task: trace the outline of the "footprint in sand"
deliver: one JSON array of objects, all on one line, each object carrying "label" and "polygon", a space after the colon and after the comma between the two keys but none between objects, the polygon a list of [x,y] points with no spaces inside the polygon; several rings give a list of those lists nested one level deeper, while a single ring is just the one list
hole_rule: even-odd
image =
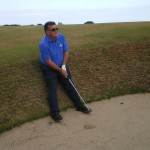
[{"label": "footprint in sand", "polygon": [[96,128],[96,126],[91,124],[86,124],[85,126],[84,124],[84,129],[92,129]]}]

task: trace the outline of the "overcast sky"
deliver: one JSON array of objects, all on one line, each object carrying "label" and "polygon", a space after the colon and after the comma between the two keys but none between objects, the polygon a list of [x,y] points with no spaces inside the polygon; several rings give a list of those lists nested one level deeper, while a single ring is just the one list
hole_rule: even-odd
[{"label": "overcast sky", "polygon": [[121,22],[144,21],[150,21],[150,0],[38,0],[0,0],[0,25],[9,24],[16,24],[25,25],[42,23],[43,24],[48,21],[55,21],[56,23],[61,22],[64,24],[82,24],[87,21],[93,21],[94,23],[117,22]]}]

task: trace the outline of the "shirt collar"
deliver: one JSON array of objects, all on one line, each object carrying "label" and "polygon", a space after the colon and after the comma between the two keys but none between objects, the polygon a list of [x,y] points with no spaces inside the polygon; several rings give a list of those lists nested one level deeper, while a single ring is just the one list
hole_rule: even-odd
[{"label": "shirt collar", "polygon": [[59,37],[59,36],[58,34],[55,40],[53,40],[49,37],[47,35],[45,36],[46,40],[50,41],[48,42],[52,42],[56,41]]}]

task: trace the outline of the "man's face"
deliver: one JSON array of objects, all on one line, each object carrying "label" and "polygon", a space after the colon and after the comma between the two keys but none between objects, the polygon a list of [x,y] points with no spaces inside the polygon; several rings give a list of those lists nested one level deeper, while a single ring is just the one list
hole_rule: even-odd
[{"label": "man's face", "polygon": [[46,35],[52,39],[55,39],[57,37],[58,33],[58,29],[56,25],[52,25],[47,27],[49,28],[46,30]]}]

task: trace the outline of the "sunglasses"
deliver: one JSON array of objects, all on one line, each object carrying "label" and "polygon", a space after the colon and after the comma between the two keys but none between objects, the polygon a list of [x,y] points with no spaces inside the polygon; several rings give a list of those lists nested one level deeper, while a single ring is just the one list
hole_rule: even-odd
[{"label": "sunglasses", "polygon": [[47,31],[54,31],[52,32],[58,31],[58,28],[54,28],[52,29],[47,29]]}]

